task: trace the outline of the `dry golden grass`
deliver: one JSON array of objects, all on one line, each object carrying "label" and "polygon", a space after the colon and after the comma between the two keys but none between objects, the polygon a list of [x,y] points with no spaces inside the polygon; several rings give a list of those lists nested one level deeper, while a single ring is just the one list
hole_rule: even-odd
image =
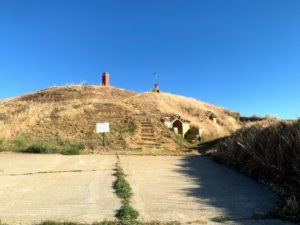
[{"label": "dry golden grass", "polygon": [[[139,123],[140,115],[142,114],[151,121],[155,129],[155,135],[159,140],[162,148],[158,150],[152,150],[153,154],[164,154],[161,152],[169,149],[170,154],[177,154],[179,150],[178,146],[170,134],[160,121],[161,116],[166,113],[176,113],[189,120],[195,125],[204,129],[204,138],[208,140],[226,136],[240,128],[240,125],[236,118],[235,114],[224,109],[190,99],[163,93],[148,93],[140,94],[110,87],[91,86],[81,85],[72,85],[74,86],[56,87],[47,89],[19,97],[0,101],[0,139],[7,141],[12,141],[19,137],[27,137],[30,141],[56,139],[65,143],[84,143],[87,147],[89,153],[91,151],[96,152],[101,149],[101,138],[95,131],[95,124],[98,122],[111,122],[111,131],[108,135],[110,148],[119,151],[130,150],[144,152],[140,147]],[[208,117],[208,113],[213,113],[217,118],[213,121]]]},{"label": "dry golden grass", "polygon": [[261,181],[269,186],[282,195],[283,199],[276,207],[273,212],[273,215],[287,218],[291,220],[300,221],[300,120],[292,122],[289,122],[273,120],[255,123],[240,130],[230,137],[225,139],[218,144],[214,156],[218,162],[225,164]]},{"label": "dry golden grass", "polygon": [[[140,110],[150,114],[157,120],[157,118],[164,114],[171,113],[179,114],[184,118],[188,120],[192,121],[192,125],[194,125],[204,130],[203,134],[205,140],[210,140],[230,135],[241,127],[241,125],[237,119],[237,114],[224,109],[201,102],[194,99],[182,97],[174,95],[163,93],[157,93],[149,92],[142,94],[134,96],[127,100],[135,105],[138,105]],[[211,120],[207,114],[212,113],[216,116],[216,120]]]}]

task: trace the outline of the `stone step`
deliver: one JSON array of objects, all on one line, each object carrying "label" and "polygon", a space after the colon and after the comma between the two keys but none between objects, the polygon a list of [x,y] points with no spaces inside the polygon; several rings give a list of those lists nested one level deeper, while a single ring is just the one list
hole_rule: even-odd
[{"label": "stone step", "polygon": [[152,127],[143,127],[142,125],[141,129],[146,130],[152,130],[155,129],[151,126]]},{"label": "stone step", "polygon": [[141,130],[142,135],[143,134],[147,134],[145,135],[150,134],[148,135],[153,134],[154,134],[154,130],[152,129],[150,130]]},{"label": "stone step", "polygon": [[144,137],[154,137],[156,136],[152,133],[141,133],[141,136]]},{"label": "stone step", "polygon": [[154,130],[152,129],[143,129],[142,128],[141,133],[146,134],[154,134]]},{"label": "stone step", "polygon": [[143,126],[152,126],[152,124],[150,123],[140,123],[142,127]]},{"label": "stone step", "polygon": [[141,125],[141,128],[150,129],[152,128],[153,130],[153,126],[151,125]]},{"label": "stone step", "polygon": [[141,136],[144,137],[155,137],[155,135],[153,134],[146,134],[142,133]]},{"label": "stone step", "polygon": [[141,131],[141,135],[150,136],[154,136],[155,135],[154,131]]},{"label": "stone step", "polygon": [[143,132],[143,130],[140,134],[142,135],[140,136],[155,136],[154,132],[152,131],[153,132],[146,131],[148,132]]},{"label": "stone step", "polygon": [[150,148],[155,148],[159,149],[161,147],[158,145],[143,145],[143,147]]},{"label": "stone step", "polygon": [[160,145],[156,142],[152,141],[146,141],[144,140],[139,144],[144,145]]},{"label": "stone step", "polygon": [[141,144],[149,144],[156,145],[157,144],[156,140],[143,140],[142,139]]},{"label": "stone step", "polygon": [[156,138],[154,137],[142,137],[142,140],[147,141],[151,141],[156,142]]}]

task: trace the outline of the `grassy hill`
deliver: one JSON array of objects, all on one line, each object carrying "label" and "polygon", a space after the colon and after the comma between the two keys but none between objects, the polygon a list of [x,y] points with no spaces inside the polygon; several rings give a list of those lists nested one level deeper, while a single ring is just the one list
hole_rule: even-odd
[{"label": "grassy hill", "polygon": [[[51,88],[19,97],[0,101],[0,139],[6,143],[16,143],[24,141],[23,146],[34,142],[54,140],[59,143],[82,144],[86,145],[86,151],[98,151],[102,149],[101,145],[102,141],[101,136],[96,133],[95,128],[96,122],[111,122],[111,131],[108,135],[107,139],[110,149],[123,151],[127,149],[145,152],[177,152],[182,145],[176,136],[167,130],[160,121],[161,117],[167,113],[175,113],[191,121],[193,125],[204,129],[203,140],[211,140],[229,135],[240,128],[236,114],[224,109],[191,99],[163,93],[154,93],[150,92],[141,94],[111,87],[90,86],[82,85],[73,85],[75,86],[57,87]],[[155,139],[159,145],[159,150],[145,148],[141,143],[141,121],[148,120],[154,130]],[[214,114],[214,120],[210,116]]]}]

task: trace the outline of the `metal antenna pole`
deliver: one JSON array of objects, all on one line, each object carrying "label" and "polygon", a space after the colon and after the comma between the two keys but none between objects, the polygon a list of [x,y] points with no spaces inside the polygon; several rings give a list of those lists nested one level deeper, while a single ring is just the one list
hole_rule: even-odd
[{"label": "metal antenna pole", "polygon": [[154,72],[153,74],[154,76],[154,80],[156,84],[158,79],[157,73],[158,72]]}]

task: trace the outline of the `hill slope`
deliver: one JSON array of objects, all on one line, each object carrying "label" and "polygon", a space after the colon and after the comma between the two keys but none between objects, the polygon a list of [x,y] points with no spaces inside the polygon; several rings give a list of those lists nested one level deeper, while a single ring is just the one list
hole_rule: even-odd
[{"label": "hill slope", "polygon": [[111,131],[108,135],[108,139],[111,148],[119,149],[134,148],[141,148],[141,125],[144,121],[148,121],[146,126],[152,126],[155,139],[160,145],[161,149],[168,148],[172,148],[176,149],[177,145],[173,137],[174,135],[168,131],[160,121],[161,117],[167,113],[175,113],[191,121],[193,125],[200,127],[204,130],[203,137],[207,140],[226,136],[240,128],[240,125],[236,118],[236,115],[230,111],[191,99],[163,93],[148,93],[140,94],[110,87],[90,86],[77,85],[79,86],[56,87],[43,90],[34,93],[11,99],[0,101],[0,139],[11,141],[19,137],[29,137],[32,141],[39,140],[56,139],[63,142],[74,143],[83,143],[90,149],[98,149],[101,144],[101,138],[95,131],[95,123],[107,121],[111,123]]}]

